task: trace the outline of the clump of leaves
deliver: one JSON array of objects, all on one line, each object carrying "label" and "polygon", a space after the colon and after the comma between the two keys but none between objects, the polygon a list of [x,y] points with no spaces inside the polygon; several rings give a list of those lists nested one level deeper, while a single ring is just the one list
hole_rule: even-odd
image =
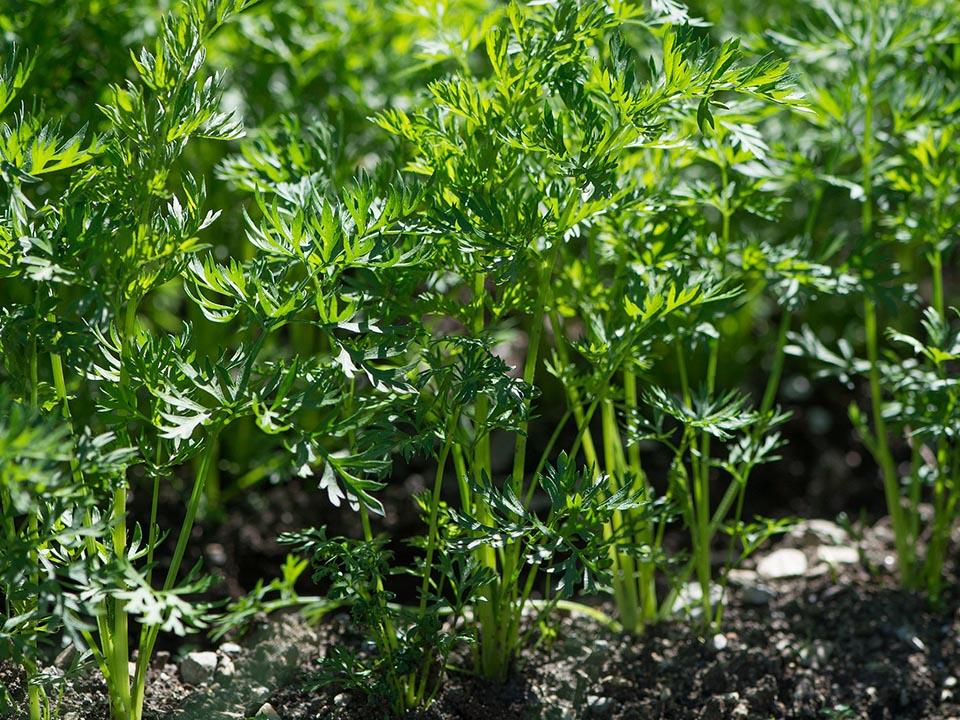
[{"label": "clump of leaves", "polygon": [[[134,56],[134,78],[104,92],[102,131],[98,139],[60,138],[55,127],[23,111],[3,128],[0,154],[6,200],[0,226],[0,261],[13,298],[0,317],[4,387],[12,393],[11,428],[24,407],[42,424],[59,418],[58,430],[32,449],[11,437],[13,460],[0,493],[9,544],[24,553],[4,574],[10,633],[33,649],[63,627],[92,657],[106,679],[113,717],[128,720],[142,716],[147,669],[160,632],[184,633],[209,627],[210,606],[192,601],[210,582],[181,568],[224,430],[249,418],[265,436],[280,438],[292,467],[303,476],[318,472],[331,499],[380,507],[370,494],[384,468],[382,424],[368,421],[373,410],[389,407],[391,394],[377,390],[375,400],[356,387],[355,376],[369,370],[377,388],[395,389],[377,359],[390,356],[392,344],[365,340],[385,333],[363,319],[363,298],[342,275],[386,268],[398,257],[380,238],[416,198],[398,190],[386,209],[373,205],[369,186],[359,181],[349,204],[335,206],[315,192],[294,196],[287,206],[261,197],[262,223],[250,221],[250,240],[263,253],[246,263],[217,263],[199,237],[220,215],[206,209],[206,182],[176,165],[197,138],[232,142],[243,133],[237,119],[221,110],[221,77],[204,73],[205,48],[220,28],[251,3],[240,0],[183,1],[163,19],[155,45]],[[187,298],[210,322],[237,322],[241,343],[205,354],[189,322],[164,332],[140,313],[172,283],[185,284]],[[194,475],[169,563],[162,575],[155,568],[166,532],[157,526],[159,487],[185,470]],[[309,314],[329,352],[321,356],[271,356],[266,342],[292,320]],[[15,53],[0,80],[4,105],[27,86],[30,61]],[[148,525],[129,527],[128,495],[135,484],[152,498]],[[30,682],[30,717],[45,713],[40,686]],[[42,464],[27,484],[13,471],[26,463]],[[139,654],[133,671],[129,670],[131,636]],[[48,582],[56,607],[36,590]],[[25,653],[28,671],[36,667],[33,650]]]},{"label": "clump of leaves", "polygon": [[[958,116],[956,48],[960,42],[960,30],[954,10],[924,2],[870,3],[812,7],[802,32],[772,35],[773,41],[795,58],[817,115],[812,125],[795,130],[801,146],[822,146],[824,159],[811,158],[803,173],[805,181],[820,187],[818,198],[831,186],[843,189],[860,218],[857,229],[837,231],[835,217],[817,212],[811,228],[849,238],[836,259],[835,275],[851,278],[845,286],[862,300],[864,359],[858,359],[850,332],[835,351],[818,339],[816,329],[804,330],[791,350],[807,355],[843,379],[864,378],[869,389],[868,409],[853,405],[849,410],[863,441],[878,464],[895,537],[899,572],[906,587],[925,588],[934,600],[940,592],[944,552],[955,516],[950,498],[956,495],[953,439],[947,428],[951,412],[949,400],[917,397],[916,388],[903,375],[925,372],[939,394],[949,374],[949,321],[944,286],[944,263],[956,253],[956,171],[954,134]],[[936,507],[926,559],[918,554],[920,503],[928,500]],[[893,325],[887,336],[917,350],[917,360],[897,369],[894,350],[883,346],[883,327],[888,318]],[[917,411],[940,415],[939,429],[920,438],[915,433]],[[896,437],[909,446],[910,472],[901,472],[896,461]],[[930,284],[928,306],[918,313],[917,283]],[[919,324],[930,340],[912,339]],[[827,51],[835,59],[828,68],[819,61]]]}]

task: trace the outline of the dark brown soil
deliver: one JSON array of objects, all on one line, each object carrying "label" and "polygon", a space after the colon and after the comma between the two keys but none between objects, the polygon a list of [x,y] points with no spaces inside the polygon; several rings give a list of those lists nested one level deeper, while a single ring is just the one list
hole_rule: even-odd
[{"label": "dark brown soil", "polygon": [[[880,720],[949,720],[960,715],[960,599],[954,589],[939,608],[930,607],[918,596],[898,589],[886,573],[870,573],[858,564],[833,573],[769,583],[775,596],[764,605],[748,605],[743,591],[732,588],[721,637],[703,641],[683,621],[664,623],[641,638],[618,637],[582,616],[563,616],[555,641],[525,652],[515,673],[504,686],[490,685],[462,672],[451,672],[436,703],[425,713],[409,716],[418,720],[555,719],[668,720],[747,718],[865,718]],[[362,696],[342,693],[335,687],[312,693],[302,690],[303,681],[316,667],[315,659],[334,643],[358,644],[344,612],[327,618],[317,633],[312,632],[296,673],[278,691],[241,700],[250,716],[268,699],[283,720],[378,720],[384,717],[382,708],[369,706]],[[183,697],[213,692],[181,685],[174,664],[156,667],[150,702],[150,719],[210,717],[185,713]],[[87,678],[73,684],[64,709],[83,708],[78,720],[99,720],[107,715],[101,682]],[[8,665],[0,675],[14,695],[22,695],[22,685]],[[245,652],[265,654],[254,645]],[[283,634],[296,633],[294,623]],[[883,551],[873,546],[867,555]]]},{"label": "dark brown soil", "polygon": [[[746,718],[846,718],[944,720],[960,716],[960,620],[958,598],[953,596],[937,611],[915,595],[897,589],[888,577],[872,577],[858,568],[835,578],[829,575],[774,584],[778,596],[766,607],[747,606],[734,590],[724,624],[724,650],[693,636],[686,624],[673,622],[655,628],[642,638],[618,638],[582,618],[564,618],[559,634],[565,642],[525,653],[521,667],[506,686],[495,687],[462,675],[451,676],[433,709],[417,717],[426,720],[479,720],[483,718],[609,718],[613,720],[666,720]],[[270,698],[282,719],[372,720],[383,716],[358,698],[333,700],[337,693],[305,694],[292,684]],[[595,664],[598,653],[606,659]]]}]

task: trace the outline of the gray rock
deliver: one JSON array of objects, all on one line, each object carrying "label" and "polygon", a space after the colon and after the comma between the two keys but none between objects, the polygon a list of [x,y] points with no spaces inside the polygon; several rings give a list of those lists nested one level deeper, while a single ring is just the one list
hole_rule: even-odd
[{"label": "gray rock", "polygon": [[226,642],[219,646],[219,650],[226,655],[235,655],[240,654],[242,650],[241,646],[235,643],[231,642]]},{"label": "gray rock", "polygon": [[181,662],[179,670],[182,681],[191,685],[205,685],[210,683],[213,679],[217,666],[218,659],[216,653],[208,651],[190,652]]},{"label": "gray rock", "polygon": [[740,598],[743,603],[749,606],[761,606],[766,605],[776,598],[776,592],[768,585],[762,582],[756,571],[747,569],[731,569],[727,575],[727,579],[731,585],[740,588]]},{"label": "gray rock", "polygon": [[76,647],[71,643],[58,653],[54,661],[54,666],[62,670],[67,670],[72,666],[78,655]]},{"label": "gray rock", "polygon": [[261,701],[270,696],[271,690],[265,686],[259,685],[251,688],[250,691],[251,696],[257,701]]},{"label": "gray rock", "polygon": [[808,565],[806,557],[802,551],[790,548],[781,548],[763,557],[758,563],[757,571],[760,576],[767,579],[776,579],[801,576],[806,573]]},{"label": "gray rock", "polygon": [[757,584],[755,585],[746,587],[742,590],[741,597],[744,604],[751,606],[762,606],[767,605],[775,599],[777,595],[775,591],[767,585],[763,584]]}]

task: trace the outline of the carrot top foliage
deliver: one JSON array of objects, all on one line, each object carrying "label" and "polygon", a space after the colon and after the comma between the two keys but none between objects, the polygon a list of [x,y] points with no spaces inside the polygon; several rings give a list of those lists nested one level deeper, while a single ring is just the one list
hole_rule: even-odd
[{"label": "carrot top foliage", "polygon": [[[892,515],[901,581],[937,601],[960,507],[957,360],[960,350],[951,269],[957,238],[958,3],[764,3],[777,30],[750,27],[761,11],[735,18],[665,0],[560,0],[528,3],[204,0],[111,3],[36,1],[0,15],[0,597],[0,658],[20,661],[30,681],[25,713],[33,720],[55,713],[49,655],[69,643],[105,677],[115,719],[141,719],[148,668],[160,633],[228,632],[265,607],[346,605],[374,649],[329,652],[315,681],[361,691],[397,716],[433,701],[452,662],[503,682],[536,632],[546,636],[558,610],[586,612],[627,633],[678,615],[703,634],[721,627],[728,572],[789,523],[745,514],[756,468],[779,460],[787,414],[776,405],[785,368],[866,389],[849,416],[879,468],[878,484]],[[295,478],[311,483],[333,506],[359,515],[362,534],[343,538],[311,526],[279,538],[294,553],[275,578],[224,608],[205,601],[213,578],[184,565],[197,521],[217,523],[236,496]],[[395,460],[425,463],[432,476],[412,501],[423,522],[407,568],[377,523]],[[160,498],[167,483],[184,497],[180,526],[160,527]],[[577,598],[608,594],[617,610],[610,618]],[[327,591],[323,600],[298,596],[307,573]],[[398,573],[415,576],[414,597],[397,594]],[[131,497],[147,498],[148,515],[135,517]]]}]

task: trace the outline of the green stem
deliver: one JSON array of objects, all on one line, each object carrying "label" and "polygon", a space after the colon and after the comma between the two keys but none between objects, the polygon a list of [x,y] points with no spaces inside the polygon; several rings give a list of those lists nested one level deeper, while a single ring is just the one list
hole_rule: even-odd
[{"label": "green stem", "polygon": [[774,354],[770,372],[767,381],[759,410],[761,415],[765,415],[772,410],[781,381],[785,357],[785,350],[787,338],[792,321],[792,312],[784,310],[781,315]]},{"label": "green stem", "polygon": [[[497,640],[499,625],[497,610],[499,606],[499,589],[495,581],[489,584],[485,591],[485,601],[480,604],[478,614],[478,664],[480,673],[486,678],[497,677],[500,673]],[[486,427],[489,405],[487,397],[481,393],[474,404],[474,448],[472,470],[477,477],[491,478],[491,453],[489,432]],[[485,329],[485,274],[477,273],[473,278],[474,313],[472,330],[475,337],[480,337]],[[497,573],[497,556],[493,548],[485,544],[479,547],[477,551],[481,564]],[[488,524],[491,520],[490,512],[483,500],[478,497],[474,501],[476,518],[481,522]]]},{"label": "green stem", "polygon": [[[208,470],[215,456],[213,451],[220,429],[216,424],[212,429],[199,467],[196,472],[184,519],[181,525],[173,555],[162,586],[162,592],[169,592],[176,585],[188,542],[191,536],[199,507],[204,494],[204,485]],[[149,626],[142,631],[140,647],[134,674],[132,711],[131,720],[138,720],[142,715],[146,679],[146,675],[160,628],[156,626]],[[127,707],[132,706],[128,696]],[[125,672],[127,660],[123,659]],[[118,655],[115,648],[114,656]],[[123,645],[127,644],[124,638]],[[115,637],[114,643],[119,639]]]},{"label": "green stem", "polygon": [[866,296],[864,303],[866,342],[869,365],[868,377],[870,390],[876,457],[881,471],[886,503],[891,517],[895,538],[895,546],[903,581],[908,585],[912,584],[914,571],[913,557],[908,541],[908,530],[900,500],[899,482],[895,465],[889,446],[889,439],[884,416],[881,380],[879,369],[877,319],[876,307],[872,299]]},{"label": "green stem", "polygon": [[419,613],[422,617],[426,611],[433,561],[438,539],[438,529],[439,511],[444,473],[447,459],[450,453],[452,442],[452,428],[448,428],[448,433],[439,455],[433,490],[431,494],[429,524],[426,553],[420,595]]},{"label": "green stem", "polygon": [[[657,606],[654,562],[640,559],[637,563],[638,575],[637,579],[640,604],[636,632],[642,633],[646,624],[656,618]],[[635,483],[639,485],[645,501],[652,501],[652,493],[649,487],[641,464],[639,443],[631,442],[627,447],[629,469]],[[628,413],[635,414],[638,408],[636,375],[632,370],[623,370],[625,403]],[[639,546],[650,548],[651,553],[656,550],[654,534],[650,521],[641,521],[633,517],[632,522],[639,525],[636,540]]]},{"label": "green stem", "polygon": [[[937,443],[937,462],[933,502],[934,514],[933,525],[927,560],[924,569],[927,581],[927,590],[931,599],[935,601],[939,599],[946,549],[949,544],[952,521],[947,506],[949,462],[949,453],[946,437],[939,437]],[[932,296],[934,309],[942,323],[946,324],[943,290],[942,252],[937,246],[929,256],[933,288]],[[939,227],[939,202],[934,207],[934,227]],[[938,368],[938,375],[942,378],[946,375],[941,364]]]},{"label": "green stem", "polygon": [[[546,299],[550,289],[551,278],[560,243],[556,242],[548,261],[543,264],[538,279],[538,292],[532,318],[532,324],[524,366],[523,379],[527,386],[533,386],[539,357],[539,350],[544,327]],[[512,474],[512,486],[518,497],[523,497],[523,488],[527,440],[528,420],[523,420],[517,433]],[[528,415],[530,406],[530,398],[528,394],[523,401],[524,416]]]},{"label": "green stem", "polygon": [[[39,307],[39,292],[35,297],[33,332],[31,333],[30,354],[30,408],[35,414],[38,410],[39,400],[39,385],[37,331]],[[31,657],[25,665],[27,671],[28,693],[28,700],[31,720],[42,720],[42,706],[45,694],[42,687],[31,682],[36,678],[37,668]],[[30,580],[31,585],[35,587],[39,586],[39,556],[37,550],[39,543],[39,531],[38,518],[36,512],[32,512],[28,515],[27,526],[32,548],[29,555],[31,569]],[[32,651],[36,650],[36,637],[30,637],[28,644]],[[36,602],[30,602],[28,606],[36,606]]]},{"label": "green stem", "polygon": [[[572,384],[565,387],[569,405],[571,409],[578,428],[578,437],[582,446],[585,460],[591,468],[594,477],[598,476],[600,471],[597,453],[589,427],[589,422],[585,416],[584,408],[577,385]],[[556,351],[563,367],[570,367],[571,363],[560,317],[558,312],[554,311],[551,314],[551,323],[554,329]]]},{"label": "green stem", "polygon": [[943,281],[942,254],[941,250],[937,249],[930,255],[930,259],[932,282],[932,305],[942,322],[945,318],[945,311]]},{"label": "green stem", "polygon": [[[870,389],[876,458],[881,470],[886,503],[891,516],[895,538],[895,546],[903,582],[911,586],[915,572],[913,556],[907,538],[908,529],[900,501],[900,490],[896,469],[889,445],[889,439],[883,412],[882,388],[879,367],[879,347],[877,309],[874,301],[868,294],[864,299],[864,321],[869,369],[868,378]],[[877,29],[880,0],[871,0],[869,46],[863,83],[864,109],[864,132],[860,150],[862,171],[863,201],[861,213],[861,224],[863,248],[866,252],[875,240],[873,222],[873,175],[875,131],[874,122],[875,105],[874,84],[876,80],[877,44]]]},{"label": "green stem", "polygon": [[[582,445],[585,461],[590,468],[594,479],[598,478],[601,472],[598,456],[589,426],[590,418],[585,411],[578,388],[572,383],[565,386],[569,406],[572,411],[578,430],[577,440],[571,450],[571,456],[576,456],[578,445]],[[621,613],[629,614],[630,610],[624,576],[620,569],[620,554],[612,544],[609,551],[612,565],[614,601],[616,606]],[[559,314],[554,310],[551,314],[551,323],[554,329],[555,343],[557,354],[563,367],[570,367],[571,363]],[[603,526],[604,537],[608,540],[613,537],[614,529],[609,523]],[[634,621],[632,617],[624,618],[624,625],[633,628]],[[596,407],[597,399],[592,407]],[[592,410],[588,414],[592,416]]]}]

